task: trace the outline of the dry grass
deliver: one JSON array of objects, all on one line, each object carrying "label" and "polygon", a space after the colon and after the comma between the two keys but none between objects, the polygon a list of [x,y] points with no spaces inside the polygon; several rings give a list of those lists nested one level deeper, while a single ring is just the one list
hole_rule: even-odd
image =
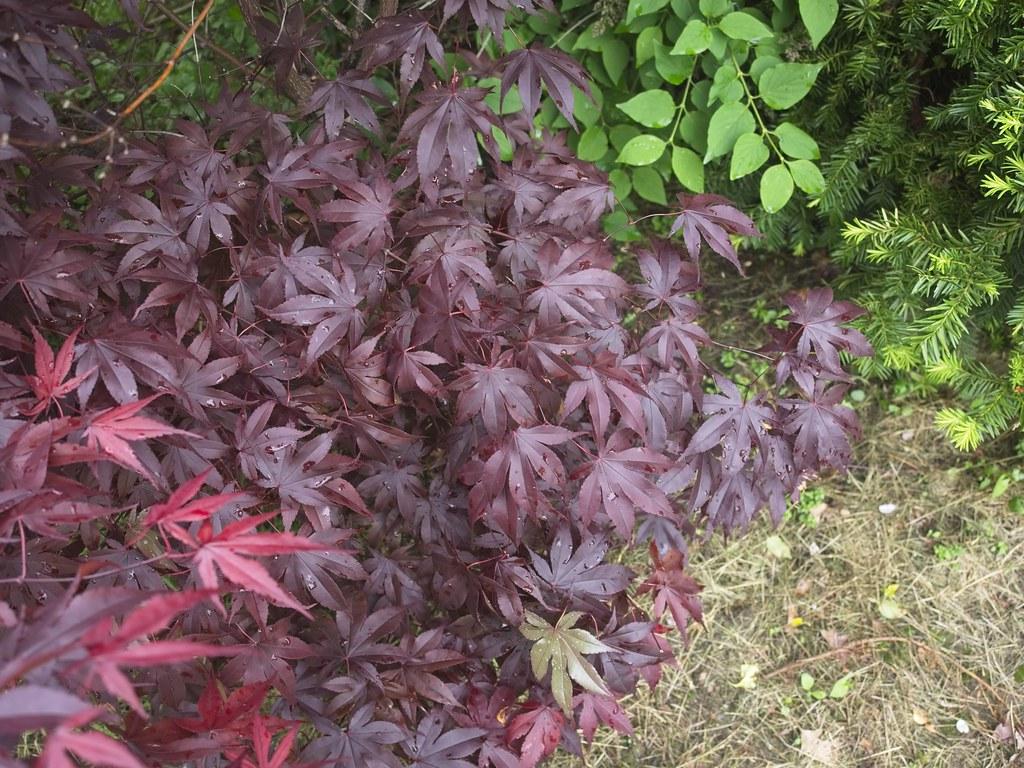
[{"label": "dry grass", "polygon": [[[1024,765],[1024,758],[992,736],[1001,719],[1018,725],[1024,716],[1024,686],[1014,682],[1014,671],[1024,660],[1024,520],[1008,511],[1005,499],[993,501],[964,468],[960,457],[930,428],[931,412],[919,409],[900,415],[862,414],[869,427],[856,455],[858,464],[848,477],[819,484],[827,497],[816,526],[789,519],[777,533],[791,549],[791,559],[778,559],[767,552],[763,526],[728,546],[718,539],[693,551],[691,568],[705,586],[706,625],[693,631],[690,648],[681,650],[679,668],[668,670],[656,691],[639,693],[627,705],[637,730],[630,740],[603,732],[586,753],[585,766],[672,768],[724,766],[934,766],[964,768]],[[799,748],[802,729],[834,742],[834,758],[829,764],[812,761]],[[815,699],[799,685],[802,672],[815,677],[815,688],[828,694],[835,680],[852,674],[852,688],[842,699]],[[890,584],[900,585],[895,598],[905,615],[887,621],[878,610],[885,589]],[[761,669],[754,689],[736,688],[744,663]],[[827,630],[848,636],[847,649],[835,651],[821,634]],[[880,514],[879,504],[896,504],[894,514]]]}]

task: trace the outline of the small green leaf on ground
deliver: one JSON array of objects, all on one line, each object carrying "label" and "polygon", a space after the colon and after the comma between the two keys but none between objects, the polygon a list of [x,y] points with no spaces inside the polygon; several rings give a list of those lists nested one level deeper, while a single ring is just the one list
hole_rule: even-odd
[{"label": "small green leaf on ground", "polygon": [[778,559],[790,559],[792,555],[789,545],[778,535],[771,535],[765,541],[766,547],[770,555]]}]

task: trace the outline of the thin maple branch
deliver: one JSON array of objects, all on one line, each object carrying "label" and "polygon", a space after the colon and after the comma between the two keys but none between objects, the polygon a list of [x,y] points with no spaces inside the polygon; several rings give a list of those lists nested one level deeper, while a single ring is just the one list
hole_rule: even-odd
[{"label": "thin maple branch", "polygon": [[211,11],[215,0],[208,0],[188,28],[167,60],[161,74],[131,102],[117,113],[115,119],[101,131],[83,139],[72,137],[69,141],[49,142],[39,142],[28,140],[10,140],[11,144],[18,147],[43,149],[54,147],[62,147],[72,143],[78,146],[88,146],[104,139],[110,140],[112,147],[116,128],[132,114],[151,96],[160,88],[169,77],[188,44],[194,37],[199,27]]}]

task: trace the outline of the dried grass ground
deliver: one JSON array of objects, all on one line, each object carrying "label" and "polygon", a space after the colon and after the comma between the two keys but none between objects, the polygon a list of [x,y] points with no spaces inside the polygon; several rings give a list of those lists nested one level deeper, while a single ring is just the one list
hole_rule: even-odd
[{"label": "dried grass ground", "polygon": [[[1024,765],[1011,743],[1000,742],[992,735],[1000,720],[1018,724],[1024,715],[1024,686],[1014,681],[1014,672],[1024,661],[1024,520],[1008,511],[1005,497],[995,501],[962,466],[962,461],[931,428],[931,413],[920,408],[901,415],[863,414],[869,428],[851,476],[819,485],[826,500],[775,531],[790,550],[789,560],[768,552],[766,526],[727,546],[719,539],[693,550],[692,570],[705,586],[706,626],[696,627],[676,669],[669,669],[656,691],[639,694],[627,706],[637,729],[631,740],[603,733],[587,752],[585,765],[662,768],[717,766],[940,766],[949,768]],[[886,586],[899,585],[894,599],[903,616],[885,620],[878,609]],[[831,745],[831,761],[809,758],[812,736],[801,749],[801,731],[817,731],[821,758]],[[754,689],[737,688],[743,664],[759,667]],[[834,682],[851,674],[849,693],[839,699],[827,698]],[[821,701],[800,686],[801,673],[813,676]],[[846,635],[846,648],[835,650],[821,633]],[[895,504],[895,512],[883,516],[880,504]]]},{"label": "dried grass ground", "polygon": [[[790,766],[992,768],[1024,764],[1020,744],[995,738],[1000,722],[1024,729],[1024,685],[1013,679],[1024,660],[1024,518],[1008,510],[1007,495],[996,500],[932,426],[933,411],[922,405],[888,408],[868,402],[860,410],[865,429],[850,475],[815,484],[819,504],[807,504],[775,533],[763,524],[728,545],[719,538],[692,550],[691,570],[705,586],[706,625],[695,628],[676,668],[668,670],[655,692],[643,691],[626,704],[637,730],[632,739],[601,731],[583,760],[559,760],[557,766],[675,768]],[[758,666],[754,688],[738,687],[744,665]],[[789,548],[789,559],[771,551],[765,540],[774,533]],[[899,586],[887,611],[893,618],[884,618],[879,607],[890,584]],[[834,683],[849,674],[849,691],[840,698],[829,698]],[[734,287],[724,282],[717,290],[720,307],[741,306],[727,300]],[[745,313],[722,311],[743,332]],[[804,673],[815,679],[808,692],[800,683]],[[775,284],[765,294],[779,296],[783,287]],[[895,511],[882,515],[879,505],[894,505]],[[808,278],[790,272],[786,282]]]}]

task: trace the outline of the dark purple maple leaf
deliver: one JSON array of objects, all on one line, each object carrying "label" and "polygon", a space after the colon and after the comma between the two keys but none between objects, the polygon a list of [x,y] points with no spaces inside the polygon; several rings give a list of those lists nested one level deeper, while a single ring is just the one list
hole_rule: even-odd
[{"label": "dark purple maple leaf", "polygon": [[539,321],[544,326],[556,325],[563,320],[588,325],[607,319],[612,313],[609,305],[627,293],[629,287],[619,276],[608,270],[590,266],[589,250],[584,243],[562,249],[555,240],[548,240],[537,253],[537,271],[531,277],[537,284],[530,292],[526,301],[526,308],[536,310]]},{"label": "dark purple maple leaf", "polygon": [[530,392],[536,385],[536,381],[526,371],[508,365],[509,359],[503,359],[492,365],[466,364],[463,369],[464,373],[450,385],[453,390],[459,392],[456,416],[458,422],[463,423],[477,415],[489,434],[499,438],[506,433],[509,419],[522,426],[530,426],[537,421],[536,405]]},{"label": "dark purple maple leaf", "polygon": [[412,85],[422,74],[427,53],[442,70],[446,67],[444,51],[427,18],[417,11],[386,18],[360,37],[356,47],[364,51],[361,66],[368,71],[401,58],[399,81],[399,86],[404,94],[408,93]]},{"label": "dark purple maple leaf", "polygon": [[453,80],[453,86],[437,88],[418,97],[422,105],[405,120],[398,139],[415,143],[415,161],[421,184],[425,191],[435,188],[438,183],[435,178],[444,171],[455,184],[465,185],[481,163],[477,135],[481,136],[485,147],[496,157],[498,153],[490,128],[498,125],[496,117],[485,103],[487,91],[481,88],[456,88]]},{"label": "dark purple maple leaf", "polygon": [[688,254],[695,263],[699,261],[702,239],[714,252],[734,265],[742,275],[744,271],[728,235],[733,234],[755,237],[760,234],[752,220],[733,206],[727,199],[717,195],[703,194],[691,196],[680,194],[678,201],[681,211],[670,226],[670,234],[674,234],[681,229]]},{"label": "dark purple maple leaf", "polygon": [[363,73],[356,71],[342,71],[335,79],[322,83],[313,93],[307,106],[307,113],[319,110],[323,110],[327,139],[336,139],[348,117],[370,131],[377,132],[381,129],[371,103],[384,103],[383,94],[372,80]]},{"label": "dark purple maple leaf", "polygon": [[563,526],[556,533],[546,560],[535,553],[530,552],[533,569],[548,588],[566,596],[571,600],[594,600],[603,602],[626,590],[632,575],[627,567],[603,562],[610,548],[608,542],[599,537],[588,537],[583,539],[577,548],[573,546],[572,535],[568,528]]},{"label": "dark purple maple leaf", "polygon": [[374,179],[371,185],[356,181],[341,183],[336,186],[345,198],[332,200],[321,207],[320,212],[323,220],[347,225],[340,229],[332,240],[333,247],[342,250],[365,245],[370,253],[379,251],[392,240],[393,234],[389,218],[394,206],[392,198],[393,188],[387,179],[379,176]]},{"label": "dark purple maple leaf", "polygon": [[487,732],[478,728],[447,728],[443,715],[433,714],[420,720],[416,733],[403,742],[402,746],[410,761],[409,768],[476,768],[475,763],[467,760],[478,748],[482,737]]},{"label": "dark purple maple leaf", "polygon": [[825,465],[840,469],[848,464],[850,457],[850,438],[859,436],[860,432],[855,413],[851,408],[841,405],[848,388],[842,384],[829,386],[824,382],[819,382],[809,399],[797,398],[783,400],[781,405],[789,411],[783,426],[783,433],[794,435],[793,457],[801,468],[810,468]]},{"label": "dark purple maple leaf", "polygon": [[523,105],[525,117],[532,120],[540,108],[540,89],[542,82],[546,87],[549,95],[560,112],[575,129],[573,85],[590,97],[589,82],[585,71],[578,62],[562,52],[533,45],[516,50],[506,55],[501,63],[503,67],[500,91],[501,99],[505,97],[513,84],[518,84],[518,91]]},{"label": "dark purple maple leaf", "polygon": [[702,408],[706,418],[687,445],[685,455],[692,455],[709,451],[721,447],[723,468],[728,472],[737,472],[750,460],[753,450],[761,443],[761,437],[776,425],[776,416],[773,410],[765,404],[760,396],[744,398],[732,382],[720,376],[715,376],[716,381],[722,393],[705,395]]},{"label": "dark purple maple leaf", "polygon": [[586,463],[576,472],[586,475],[579,492],[579,509],[581,516],[586,523],[592,522],[600,511],[605,511],[622,538],[628,538],[633,530],[636,508],[648,514],[672,518],[675,514],[666,496],[647,475],[651,472],[668,467],[670,461],[664,456],[644,446],[632,446],[633,437],[628,430],[619,430],[613,434],[592,461]]}]

